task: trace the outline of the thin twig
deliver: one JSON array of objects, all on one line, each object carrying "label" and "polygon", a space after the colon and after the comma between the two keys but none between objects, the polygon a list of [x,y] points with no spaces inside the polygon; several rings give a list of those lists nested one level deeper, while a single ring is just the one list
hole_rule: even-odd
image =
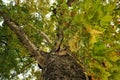
[{"label": "thin twig", "polygon": [[35,27],[34,27],[30,24],[28,24],[30,27],[40,33],[41,36],[50,44],[52,44],[52,41],[50,39],[43,31],[39,30]]}]

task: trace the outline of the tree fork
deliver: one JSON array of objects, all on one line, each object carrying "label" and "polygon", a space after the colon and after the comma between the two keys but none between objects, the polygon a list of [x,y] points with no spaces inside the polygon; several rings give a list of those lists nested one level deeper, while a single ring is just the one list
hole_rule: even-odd
[{"label": "tree fork", "polygon": [[[48,54],[47,54],[43,51],[38,49],[28,38],[26,34],[25,34],[23,30],[21,30],[19,26],[14,23],[9,17],[4,14],[1,14],[1,11],[0,13],[2,16],[4,20],[5,24],[7,24],[10,29],[16,34],[18,38],[25,48],[27,48],[31,53],[32,56],[33,54],[36,60],[37,60],[39,64],[42,68],[42,80],[86,80],[86,77],[83,69],[71,55],[68,54],[70,54],[69,51],[65,50],[63,50],[53,51]],[[59,54],[63,54],[64,55],[59,55]],[[57,54],[54,54],[55,53]]]}]

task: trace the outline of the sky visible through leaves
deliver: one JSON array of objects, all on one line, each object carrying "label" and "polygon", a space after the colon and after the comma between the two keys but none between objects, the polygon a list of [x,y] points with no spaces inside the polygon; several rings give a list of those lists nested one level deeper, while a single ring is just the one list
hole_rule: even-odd
[{"label": "sky visible through leaves", "polygon": [[[72,53],[78,61],[84,68],[86,74],[92,77],[92,80],[119,80],[120,78],[120,4],[119,0],[73,0],[72,4],[68,7],[65,0],[26,0],[19,2],[19,0],[1,0],[5,3],[1,3],[0,7],[1,7],[0,11],[5,11],[9,17],[13,19],[25,32],[33,43],[38,47],[43,50],[48,52],[49,51],[50,51],[53,45],[46,44],[46,41],[39,34],[39,30],[43,31],[51,40],[53,44],[56,40],[56,35],[58,31],[58,27],[60,26],[60,30],[62,30],[64,34],[64,40],[63,38],[62,48],[64,48],[64,45],[67,45]],[[33,58],[29,57],[29,52],[22,46],[14,33],[4,24],[3,25],[3,20],[1,16],[0,17],[0,71],[0,75],[2,75],[0,79],[7,80],[18,79],[18,80],[23,78],[26,80],[34,80],[38,79],[40,74],[40,70],[38,70],[38,66],[36,61]],[[2,69],[4,68],[5,70]]]}]

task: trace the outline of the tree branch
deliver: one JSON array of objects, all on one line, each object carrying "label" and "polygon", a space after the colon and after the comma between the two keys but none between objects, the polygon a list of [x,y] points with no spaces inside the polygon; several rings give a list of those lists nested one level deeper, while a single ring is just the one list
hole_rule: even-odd
[{"label": "tree branch", "polygon": [[71,6],[74,1],[75,3],[75,0],[67,0],[67,5],[70,7]]},{"label": "tree branch", "polygon": [[30,27],[40,33],[40,35],[49,43],[47,44],[52,44],[52,42],[48,36],[42,31],[37,29],[34,27],[33,28],[31,24],[28,24]]},{"label": "tree branch", "polygon": [[38,62],[41,67],[43,67],[44,61],[44,55],[43,57],[44,53],[44,52],[40,50],[30,41],[28,37],[24,32],[25,31],[21,30],[19,26],[17,25],[12,21],[11,20],[7,15],[6,17],[6,14],[2,12],[0,12],[0,16],[2,16],[4,20],[5,24],[7,24],[10,29],[16,34],[18,38],[25,48],[29,50],[31,52],[31,56],[32,54]]}]

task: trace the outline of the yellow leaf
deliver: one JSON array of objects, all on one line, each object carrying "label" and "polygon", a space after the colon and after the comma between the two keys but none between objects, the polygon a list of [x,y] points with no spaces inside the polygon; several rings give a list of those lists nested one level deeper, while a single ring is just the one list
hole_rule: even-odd
[{"label": "yellow leaf", "polygon": [[114,62],[117,62],[115,61],[120,60],[120,56],[118,56],[116,52],[111,52],[109,55],[110,60]]},{"label": "yellow leaf", "polygon": [[96,37],[100,34],[101,34],[103,33],[97,30],[93,29],[90,31],[91,36],[90,43],[93,44],[96,42],[97,42],[97,41]]},{"label": "yellow leaf", "polygon": [[78,44],[77,44],[79,40],[79,36],[76,34],[75,36],[68,41],[69,47],[70,45],[70,50],[74,52],[76,52],[78,49]]},{"label": "yellow leaf", "polygon": [[90,25],[88,28],[87,26],[87,31],[89,32],[91,36],[90,41],[90,45],[93,46],[93,44],[97,42],[97,38],[100,34],[104,33],[103,32],[96,29],[92,29]]}]

